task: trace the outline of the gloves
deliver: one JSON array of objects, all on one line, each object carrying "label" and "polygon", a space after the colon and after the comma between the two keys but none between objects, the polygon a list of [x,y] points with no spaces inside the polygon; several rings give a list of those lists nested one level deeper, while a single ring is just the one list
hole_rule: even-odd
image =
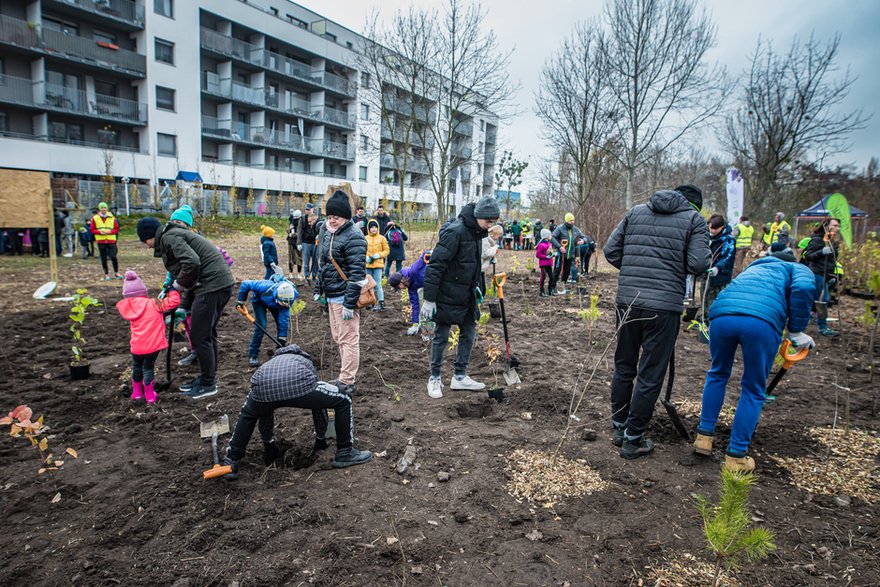
[{"label": "gloves", "polygon": [[287,338],[281,337],[280,336],[278,340],[281,344],[281,347],[285,347],[289,345],[288,344]]},{"label": "gloves", "polygon": [[424,301],[420,311],[420,319],[423,321],[432,321],[434,316],[436,312],[436,302]]},{"label": "gloves", "polygon": [[319,381],[315,389],[327,393],[338,393],[339,391],[338,387],[332,384],[323,381]]},{"label": "gloves", "polygon": [[418,333],[419,329],[419,324],[414,324],[406,331],[406,335],[411,336],[412,336]]},{"label": "gloves", "polygon": [[382,256],[378,253],[375,253],[369,256],[370,260],[374,261],[379,259]]},{"label": "gloves", "polygon": [[822,248],[821,253],[824,255],[831,255],[833,254],[833,250],[831,246],[827,245]]},{"label": "gloves", "polygon": [[353,319],[355,315],[355,311],[353,309],[349,309],[345,307],[343,307],[342,312],[342,316],[343,320],[347,321]]},{"label": "gloves", "polygon": [[171,285],[171,289],[173,289],[181,293],[183,292],[185,288],[176,280],[175,279]]},{"label": "gloves", "polygon": [[302,250],[302,244],[298,244],[297,246],[297,250],[301,252]]},{"label": "gloves", "polygon": [[714,277],[718,275],[719,271],[718,267],[712,267],[707,271],[707,275],[710,277]]},{"label": "gloves", "polygon": [[317,302],[320,300],[321,296],[319,293],[315,293],[313,296],[313,301]]},{"label": "gloves", "polygon": [[810,349],[815,348],[815,343],[812,337],[802,332],[797,333],[789,333],[789,339],[795,346],[800,347],[805,346]]},{"label": "gloves", "polygon": [[163,289],[159,294],[158,297],[159,300],[164,300],[167,294],[167,291]]}]

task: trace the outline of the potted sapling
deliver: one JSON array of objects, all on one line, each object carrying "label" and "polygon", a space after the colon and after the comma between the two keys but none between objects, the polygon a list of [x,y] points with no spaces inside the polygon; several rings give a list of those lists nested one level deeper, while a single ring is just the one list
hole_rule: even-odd
[{"label": "potted sapling", "polygon": [[78,289],[73,297],[73,303],[69,317],[72,323],[69,329],[73,336],[73,343],[71,348],[73,357],[69,365],[71,380],[77,380],[84,379],[89,377],[90,362],[85,357],[82,349],[86,342],[82,335],[82,330],[89,307],[102,305],[97,299],[88,294],[87,289]]}]

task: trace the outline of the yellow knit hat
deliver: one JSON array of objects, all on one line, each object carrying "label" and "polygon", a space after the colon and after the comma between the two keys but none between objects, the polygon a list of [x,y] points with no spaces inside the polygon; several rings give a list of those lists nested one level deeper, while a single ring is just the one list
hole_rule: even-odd
[{"label": "yellow knit hat", "polygon": [[262,225],[261,228],[262,236],[269,238],[270,238],[274,237],[275,233],[275,231],[272,227],[264,225]]},{"label": "yellow knit hat", "polygon": [[566,222],[574,222],[575,219],[573,214],[571,213],[566,213],[564,220]]}]

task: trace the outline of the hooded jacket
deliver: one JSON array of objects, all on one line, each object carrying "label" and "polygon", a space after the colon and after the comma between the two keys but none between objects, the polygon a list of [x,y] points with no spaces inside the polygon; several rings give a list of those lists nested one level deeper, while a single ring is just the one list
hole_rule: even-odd
[{"label": "hooded jacket", "polygon": [[163,312],[175,309],[180,303],[180,294],[175,290],[169,290],[166,295],[165,299],[160,301],[147,297],[138,297],[124,298],[117,303],[116,307],[122,317],[130,322],[131,334],[130,349],[132,354],[139,355],[149,355],[167,348],[168,344],[165,333],[165,325]]},{"label": "hooded jacket", "polygon": [[391,218],[386,211],[381,215],[375,214],[370,221],[374,220],[378,223],[379,229],[379,234],[383,236],[386,234],[388,224],[391,220]]},{"label": "hooded jacket", "polygon": [[438,244],[434,247],[426,270],[423,295],[425,301],[436,302],[437,308],[435,322],[443,324],[461,324],[468,320],[475,321],[478,314],[477,302],[475,294],[480,280],[482,239],[488,235],[488,231],[479,226],[474,215],[474,203],[464,206],[457,220],[441,233]]},{"label": "hooded jacket", "polygon": [[553,246],[557,249],[562,246],[562,239],[567,241],[565,254],[565,258],[570,259],[575,257],[577,249],[577,240],[582,239],[586,241],[586,236],[572,223],[563,222],[552,231],[551,241]]},{"label": "hooded jacket", "polygon": [[285,401],[305,396],[315,390],[318,382],[318,375],[310,356],[297,345],[293,344],[276,350],[272,358],[261,366],[251,377],[249,397],[254,401],[267,403]]},{"label": "hooded jacket", "polygon": [[192,295],[208,294],[230,288],[234,285],[234,279],[225,258],[210,241],[186,227],[175,223],[169,222],[157,231],[154,246],[154,256],[162,258],[166,270],[170,272],[181,286],[191,291]]},{"label": "hooded jacket", "polygon": [[710,286],[714,287],[726,285],[731,282],[736,252],[735,240],[732,236],[732,230],[729,224],[725,224],[721,232],[715,236],[710,236],[710,249],[712,261],[712,267],[718,267],[718,274],[710,279]]},{"label": "hooded jacket", "polygon": [[702,274],[709,268],[710,258],[708,231],[705,220],[678,191],[664,190],[655,193],[647,203],[631,208],[610,236],[604,250],[606,260],[620,271],[616,304],[652,310],[675,312],[683,311],[686,274]]},{"label": "hooded jacket", "polygon": [[[405,243],[408,239],[408,236],[402,228],[396,225],[395,225],[386,229],[385,237],[389,244],[390,252],[387,258],[392,261],[401,261],[405,260]],[[392,243],[394,233],[400,233],[400,243],[396,245]]]},{"label": "hooded jacket", "polygon": [[273,263],[277,265],[278,263],[278,257],[277,248],[275,244],[274,239],[270,237],[262,236],[260,240],[261,246],[261,256],[264,267],[270,267]]},{"label": "hooded jacket", "polygon": [[547,239],[542,239],[537,246],[535,250],[535,255],[539,262],[539,267],[553,267],[553,253],[551,241]]},{"label": "hooded jacket", "polygon": [[[367,247],[366,239],[350,220],[346,220],[334,234],[327,230],[326,223],[322,225],[318,238],[319,290],[327,299],[344,296],[343,306],[354,311],[360,294],[361,286],[358,282],[363,282],[366,277],[365,262]],[[346,282],[331,261],[331,255],[348,278]],[[332,241],[332,251],[329,249]]]},{"label": "hooded jacket", "polygon": [[410,266],[406,267],[401,270],[401,275],[407,279],[408,285],[408,294],[412,312],[411,321],[415,324],[420,322],[419,315],[420,303],[418,291],[424,287],[424,281],[427,264],[425,260],[426,255],[430,256],[433,252],[429,249],[419,253],[418,257]]},{"label": "hooded jacket", "polygon": [[[280,305],[276,302],[275,295],[279,285],[285,282],[279,282],[271,280],[244,280],[240,286],[237,299],[240,303],[247,301],[249,293],[253,292],[252,299],[253,304],[260,303],[270,310],[277,313],[277,318],[278,334],[279,338],[288,338],[289,330],[289,322],[290,314],[289,307]],[[294,286],[294,301],[298,296],[298,292]]]},{"label": "hooded jacket", "polygon": [[822,276],[826,278],[832,275],[834,271],[839,252],[839,243],[836,241],[831,241],[830,245],[832,249],[831,254],[824,254],[823,250],[826,245],[825,240],[825,229],[824,225],[820,225],[817,230],[813,232],[804,252],[802,256],[802,260],[813,273]]},{"label": "hooded jacket", "polygon": [[[385,258],[390,254],[390,247],[385,237],[381,235],[379,224],[375,219],[370,219],[367,223],[367,234],[365,238],[367,243],[366,256],[366,268],[370,269],[379,268],[384,268],[385,264]],[[369,228],[376,225],[377,231],[375,235],[370,234]],[[378,253],[380,255],[379,259],[375,260],[368,259],[373,255]]]}]

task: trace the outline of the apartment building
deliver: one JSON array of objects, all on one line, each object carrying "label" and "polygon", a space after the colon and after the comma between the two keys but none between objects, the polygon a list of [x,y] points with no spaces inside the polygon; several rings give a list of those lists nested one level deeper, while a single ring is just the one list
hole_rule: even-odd
[{"label": "apartment building", "polygon": [[[0,167],[51,171],[58,201],[75,199],[86,208],[112,182],[115,202],[120,208],[127,192],[139,194],[134,208],[174,207],[181,187],[201,207],[213,206],[222,213],[283,213],[285,207],[319,199],[329,185],[346,181],[373,206],[386,197],[392,202],[398,197],[396,155],[389,147],[394,133],[366,93],[397,90],[371,87],[366,73],[358,71],[356,50],[363,41],[356,33],[288,0],[0,0]],[[492,193],[498,121],[494,114],[466,117],[458,126],[451,156],[460,163],[465,198]],[[435,145],[414,137],[406,148],[420,157],[411,157],[404,180],[409,208],[428,217],[437,213],[424,159]],[[428,102],[418,113],[421,124],[431,124],[437,110]],[[391,100],[385,117],[406,115],[406,104]]]}]

